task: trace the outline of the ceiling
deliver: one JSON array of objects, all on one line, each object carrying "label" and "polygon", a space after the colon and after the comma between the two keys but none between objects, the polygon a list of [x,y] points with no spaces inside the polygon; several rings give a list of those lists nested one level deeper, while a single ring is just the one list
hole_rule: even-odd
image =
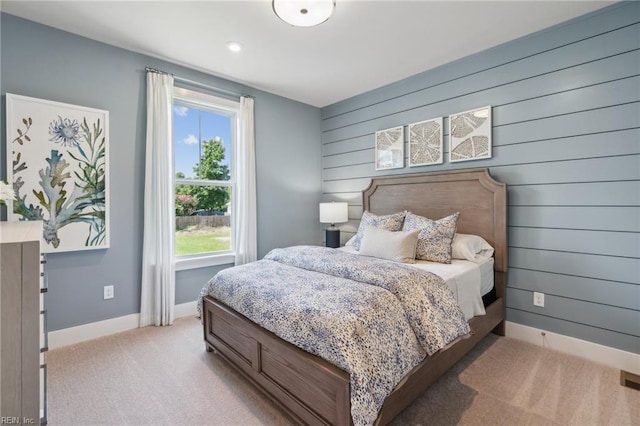
[{"label": "ceiling", "polygon": [[[612,4],[612,1],[380,1],[337,0],[335,13],[327,22],[315,27],[304,28],[288,26],[274,15],[270,0],[247,1],[15,1],[1,0],[0,7],[4,12],[116,46],[179,64],[318,107],[322,107],[399,80]],[[234,53],[226,48],[227,41],[238,41],[244,45],[242,52]]]}]

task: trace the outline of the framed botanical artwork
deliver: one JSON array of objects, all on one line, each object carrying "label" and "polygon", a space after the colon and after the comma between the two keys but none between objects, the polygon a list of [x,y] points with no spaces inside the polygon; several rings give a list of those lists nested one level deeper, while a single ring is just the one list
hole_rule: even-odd
[{"label": "framed botanical artwork", "polygon": [[378,131],[375,133],[375,170],[382,170],[400,168],[404,168],[404,126],[400,126]]},{"label": "framed botanical artwork", "polygon": [[453,162],[492,158],[492,121],[491,106],[486,106],[472,110],[455,114],[449,115],[450,144],[449,161]]},{"label": "framed botanical artwork", "polygon": [[14,194],[7,210],[9,221],[30,220],[43,220],[43,252],[61,252],[109,248],[109,207],[108,168],[109,115],[108,111],[16,95],[6,94],[7,150],[7,176]]},{"label": "framed botanical artwork", "polygon": [[443,155],[443,119],[440,117],[410,124],[408,125],[409,153],[409,167],[438,164],[442,164],[444,160]]}]

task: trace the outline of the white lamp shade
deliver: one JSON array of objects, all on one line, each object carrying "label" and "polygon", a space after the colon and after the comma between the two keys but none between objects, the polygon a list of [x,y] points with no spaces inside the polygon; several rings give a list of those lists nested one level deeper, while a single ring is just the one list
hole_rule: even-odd
[{"label": "white lamp shade", "polygon": [[344,202],[332,202],[330,203],[320,203],[319,208],[320,222],[323,223],[331,223],[331,224],[347,222],[348,220],[348,203]]},{"label": "white lamp shade", "polygon": [[272,6],[274,11],[277,16],[285,22],[294,26],[307,27],[317,25],[324,22],[329,19],[333,12],[335,7],[335,0],[272,0]]}]

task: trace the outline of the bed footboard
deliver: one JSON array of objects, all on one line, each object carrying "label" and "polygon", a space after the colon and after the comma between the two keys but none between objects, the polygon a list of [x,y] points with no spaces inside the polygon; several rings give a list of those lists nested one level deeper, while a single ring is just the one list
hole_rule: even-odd
[{"label": "bed footboard", "polygon": [[321,358],[312,355],[280,339],[272,333],[261,328],[215,299],[208,296],[203,300],[204,337],[207,347],[216,351],[236,369],[263,391],[280,407],[301,423],[318,424],[351,425],[349,375]]}]

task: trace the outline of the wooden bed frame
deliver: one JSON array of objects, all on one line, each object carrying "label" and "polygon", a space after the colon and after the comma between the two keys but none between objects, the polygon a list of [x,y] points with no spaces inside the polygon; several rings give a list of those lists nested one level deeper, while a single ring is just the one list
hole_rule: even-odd
[{"label": "wooden bed frame", "polygon": [[[460,211],[457,232],[480,235],[494,247],[495,298],[486,308],[486,315],[472,318],[469,322],[472,329],[472,335],[427,358],[407,375],[386,399],[375,424],[385,424],[389,422],[491,331],[504,336],[505,280],[507,265],[507,196],[506,185],[492,179],[487,169],[467,170],[390,176],[372,179],[370,186],[363,192],[363,208],[375,214],[388,214],[404,210],[435,219]],[[203,317],[204,337],[207,351],[215,351],[291,416],[300,423],[346,425],[352,424],[350,408],[349,375],[339,368],[284,341],[208,295],[203,302]]]}]

